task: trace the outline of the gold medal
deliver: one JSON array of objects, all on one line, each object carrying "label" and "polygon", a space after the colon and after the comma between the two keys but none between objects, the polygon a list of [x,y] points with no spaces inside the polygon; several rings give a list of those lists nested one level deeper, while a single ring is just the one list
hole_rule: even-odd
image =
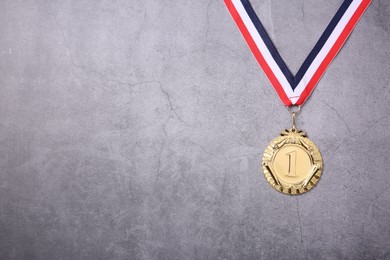
[{"label": "gold medal", "polygon": [[312,189],[317,183],[323,171],[323,164],[322,157],[318,148],[307,136],[305,132],[295,128],[295,117],[316,86],[328,67],[339,51],[366,9],[370,4],[372,0],[353,0],[344,2],[298,71],[296,75],[293,75],[279,53],[248,0],[223,0],[259,64],[267,76],[279,97],[287,108],[298,107],[297,111],[292,113],[293,125],[291,129],[283,131],[280,136],[276,138],[269,144],[264,152],[262,163],[263,172],[267,180],[277,191],[288,194],[302,194]]},{"label": "gold medal", "polygon": [[265,177],[272,187],[280,192],[293,195],[305,193],[314,187],[317,183],[322,173],[323,165],[322,157],[320,152],[316,145],[309,139],[304,131],[297,130],[295,126],[295,121],[296,113],[293,111],[292,116],[293,125],[291,129],[282,131],[281,135],[273,140],[267,147],[264,152],[262,162],[262,166]]}]

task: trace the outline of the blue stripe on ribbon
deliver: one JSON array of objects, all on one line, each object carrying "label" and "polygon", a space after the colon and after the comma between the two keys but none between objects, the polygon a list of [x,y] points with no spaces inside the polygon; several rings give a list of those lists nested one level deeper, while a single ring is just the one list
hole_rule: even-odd
[{"label": "blue stripe on ribbon", "polygon": [[277,50],[275,46],[270,38],[261,22],[250,3],[249,0],[240,0],[257,30],[271,54],[277,64],[289,83],[293,90],[295,89],[316,57],[321,50],[340,20],[343,16],[349,7],[353,0],[345,0],[331,21],[310,53],[300,68],[295,77],[291,72]]}]

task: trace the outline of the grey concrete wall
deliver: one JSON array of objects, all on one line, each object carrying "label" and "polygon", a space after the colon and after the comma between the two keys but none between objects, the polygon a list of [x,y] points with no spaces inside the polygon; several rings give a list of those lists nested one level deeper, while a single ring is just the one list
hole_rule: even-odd
[{"label": "grey concrete wall", "polygon": [[[222,1],[118,0],[1,0],[0,8],[0,259],[390,259],[390,183],[389,56],[390,2],[375,0],[320,83],[298,118],[298,124],[321,149],[325,165],[323,176],[317,187],[305,195],[293,197],[277,193],[268,184],[262,175],[260,160],[264,148],[282,129],[290,126],[290,117],[257,64]],[[252,0],[253,5],[292,71],[296,71],[343,0],[288,1]]]}]

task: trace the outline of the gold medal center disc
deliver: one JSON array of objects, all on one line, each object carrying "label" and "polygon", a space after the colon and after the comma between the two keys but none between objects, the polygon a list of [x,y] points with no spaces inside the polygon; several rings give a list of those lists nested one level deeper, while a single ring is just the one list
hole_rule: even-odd
[{"label": "gold medal center disc", "polygon": [[268,146],[264,152],[263,159],[263,171],[266,178],[273,188],[280,192],[288,194],[301,194],[308,191],[316,185],[321,175],[323,166],[322,157],[316,145],[307,137],[305,132],[296,130],[295,128],[283,131],[280,136],[274,139]]}]

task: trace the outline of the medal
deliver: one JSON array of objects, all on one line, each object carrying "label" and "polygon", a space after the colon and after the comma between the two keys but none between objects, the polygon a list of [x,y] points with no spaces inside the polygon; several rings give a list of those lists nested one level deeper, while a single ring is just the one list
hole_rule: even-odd
[{"label": "medal", "polygon": [[264,152],[262,165],[264,174],[270,185],[278,191],[289,194],[300,194],[310,190],[313,186],[317,184],[322,172],[322,157],[318,148],[307,136],[305,132],[296,129],[295,124],[296,112],[292,112],[292,128],[284,131],[268,145]]},{"label": "medal", "polygon": [[301,194],[310,190],[316,185],[322,173],[323,165],[322,157],[318,148],[307,136],[305,132],[296,128],[295,124],[296,116],[330,64],[340,50],[355,26],[372,0],[345,0],[302,65],[295,76],[290,71],[278,52],[248,0],[223,0],[256,59],[268,78],[282,102],[291,112],[291,107],[298,107],[296,111],[292,113],[292,128],[284,131],[268,145],[264,152],[262,163],[263,172],[270,185],[278,191],[287,194]]}]

